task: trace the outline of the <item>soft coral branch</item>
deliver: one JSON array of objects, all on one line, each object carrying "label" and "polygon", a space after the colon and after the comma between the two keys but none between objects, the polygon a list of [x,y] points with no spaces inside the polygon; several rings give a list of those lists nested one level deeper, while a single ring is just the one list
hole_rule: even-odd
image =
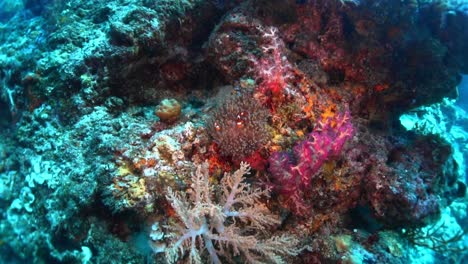
[{"label": "soft coral branch", "polygon": [[312,178],[316,176],[324,163],[329,159],[339,155],[345,143],[353,134],[353,127],[350,118],[350,113],[346,110],[345,112],[325,119],[319,125],[313,132],[309,134],[307,139],[298,143],[293,149],[293,156],[286,152],[280,152],[274,153],[270,156],[269,161],[270,165],[269,170],[277,191],[287,197],[292,202],[294,211],[300,214],[304,213],[303,209],[308,206],[300,199],[303,195],[310,187]]},{"label": "soft coral branch", "polygon": [[265,205],[260,202],[261,198],[269,195],[269,190],[253,189],[244,180],[244,175],[249,173],[250,169],[249,164],[241,163],[240,169],[232,174],[226,173],[221,181],[222,197],[219,204],[213,202],[214,192],[213,187],[209,185],[208,163],[203,163],[192,177],[192,191],[189,199],[175,193],[169,189],[167,197],[178,216],[180,221],[169,226],[171,245],[166,251],[166,255],[169,262],[174,262],[189,249],[189,263],[202,263],[201,251],[208,251],[212,263],[221,263],[220,256],[242,255],[248,263],[257,262],[263,258],[272,259],[276,263],[282,263],[281,254],[296,255],[299,251],[295,248],[299,241],[291,236],[272,237],[266,240],[259,238],[259,230],[263,231],[269,226],[280,224],[278,217],[274,216]]},{"label": "soft coral branch", "polygon": [[269,105],[275,102],[279,102],[283,101],[287,90],[288,83],[293,78],[292,67],[287,58],[284,54],[286,49],[283,42],[279,36],[277,28],[273,27],[264,28],[259,26],[259,29],[263,38],[266,42],[262,47],[263,57],[259,59],[250,58],[254,65],[256,77],[260,81],[256,96],[263,102]]}]

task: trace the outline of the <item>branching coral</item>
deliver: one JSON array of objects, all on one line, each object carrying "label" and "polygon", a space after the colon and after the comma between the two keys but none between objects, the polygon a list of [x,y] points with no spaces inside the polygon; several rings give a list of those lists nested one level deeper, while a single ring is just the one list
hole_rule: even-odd
[{"label": "branching coral", "polygon": [[322,166],[329,158],[339,155],[344,144],[353,134],[353,127],[350,120],[350,115],[348,111],[335,116],[327,118],[319,127],[309,134],[308,139],[301,142],[296,145],[293,150],[293,158],[287,152],[277,152],[272,154],[269,159],[270,165],[269,171],[271,172],[272,181],[275,185],[278,192],[288,197],[293,204],[293,210],[300,214],[304,213],[304,207],[308,207],[302,200],[303,193],[309,189],[312,177],[316,176]]},{"label": "branching coral", "polygon": [[198,167],[197,171],[192,177],[191,195],[188,199],[176,193],[169,189],[167,196],[180,221],[168,227],[172,232],[170,245],[166,252],[167,259],[173,263],[189,249],[189,263],[203,263],[202,254],[206,249],[208,253],[212,263],[222,263],[221,256],[229,257],[241,255],[247,263],[259,263],[264,258],[270,263],[285,263],[279,255],[295,255],[299,252],[297,248],[298,240],[290,235],[275,236],[265,239],[260,238],[260,234],[264,234],[268,226],[276,225],[280,222],[259,199],[269,194],[268,190],[252,189],[250,185],[244,182],[244,175],[249,173],[250,169],[249,165],[241,162],[240,169],[232,174],[226,173],[221,182],[221,192],[219,204],[213,201],[215,190],[209,183],[209,166],[207,162]]},{"label": "branching coral", "polygon": [[262,102],[265,102],[270,104],[278,101],[282,101],[285,94],[288,83],[292,78],[292,67],[284,54],[285,50],[285,46],[278,33],[278,29],[274,27],[265,28],[259,27],[263,37],[267,43],[262,46],[263,56],[262,58],[258,60],[252,57],[251,60],[254,64],[257,77],[260,83],[258,89],[258,94]]},{"label": "branching coral", "polygon": [[413,228],[408,230],[405,234],[409,241],[415,245],[428,248],[440,253],[444,254],[449,253],[457,253],[464,252],[468,249],[468,245],[464,244],[463,241],[465,239],[468,232],[461,229],[456,232],[452,234],[446,234],[449,227],[444,222],[440,223],[441,224],[436,223],[432,225],[425,228]]}]

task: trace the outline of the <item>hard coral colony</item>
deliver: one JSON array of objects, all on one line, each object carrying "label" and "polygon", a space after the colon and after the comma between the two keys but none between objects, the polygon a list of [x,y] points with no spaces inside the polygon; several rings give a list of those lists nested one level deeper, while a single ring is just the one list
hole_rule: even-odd
[{"label": "hard coral colony", "polygon": [[466,187],[468,150],[466,109],[454,99],[463,93],[460,74],[468,74],[468,5],[466,1],[422,0],[418,1],[264,0],[211,1],[195,0],[24,1],[0,0],[0,211],[0,263],[454,263],[467,263],[468,224]]}]

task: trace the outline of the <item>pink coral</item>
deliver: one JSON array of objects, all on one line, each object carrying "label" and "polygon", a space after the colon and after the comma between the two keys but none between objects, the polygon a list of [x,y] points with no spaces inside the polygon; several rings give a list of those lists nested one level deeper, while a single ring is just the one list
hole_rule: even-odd
[{"label": "pink coral", "polygon": [[254,64],[257,77],[260,82],[258,89],[258,91],[262,101],[268,104],[270,101],[281,100],[284,94],[289,81],[293,76],[292,71],[292,67],[284,54],[286,49],[283,42],[278,34],[278,29],[274,27],[264,28],[259,27],[263,37],[267,44],[263,45],[262,48],[264,56],[261,59],[251,58]]},{"label": "pink coral", "polygon": [[293,157],[287,153],[283,152],[274,153],[270,156],[269,161],[270,165],[269,170],[277,191],[289,198],[294,204],[294,211],[301,212],[307,205],[301,200],[302,194],[310,188],[311,179],[317,175],[320,169],[325,162],[332,157],[339,155],[345,143],[353,134],[353,127],[350,120],[350,113],[348,111],[328,118],[316,128],[313,132],[309,134],[307,139],[297,144],[293,149]]}]

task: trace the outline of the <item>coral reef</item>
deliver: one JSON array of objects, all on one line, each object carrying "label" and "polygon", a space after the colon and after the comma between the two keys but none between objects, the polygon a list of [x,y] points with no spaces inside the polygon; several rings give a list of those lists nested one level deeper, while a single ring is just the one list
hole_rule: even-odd
[{"label": "coral reef", "polygon": [[[204,163],[198,167],[196,172],[192,177],[192,191],[189,201],[168,189],[168,198],[182,224],[170,227],[174,233],[166,236],[174,239],[167,251],[169,263],[176,261],[179,249],[183,255],[186,249],[189,250],[189,261],[193,263],[202,263],[200,251],[204,250],[208,251],[212,263],[221,263],[221,255],[231,260],[232,256],[241,255],[247,263],[260,263],[262,258],[274,263],[285,263],[278,254],[298,255],[299,251],[297,245],[299,241],[293,237],[285,235],[271,237],[263,241],[256,237],[269,226],[281,224],[279,219],[270,213],[266,206],[258,200],[269,194],[267,190],[253,189],[244,182],[244,176],[250,173],[250,167],[245,163],[241,163],[239,170],[231,174],[225,174],[220,184],[221,195],[219,205],[213,201],[215,189],[209,185],[208,164]],[[245,226],[236,226],[241,223]],[[182,230],[182,234],[177,234]]]},{"label": "coral reef", "polygon": [[0,263],[224,263],[412,263],[423,257],[430,263],[467,263],[467,132],[466,110],[455,104],[462,75],[468,73],[468,8],[465,0],[375,1],[316,0],[312,1],[272,0],[203,1],[199,0],[22,1],[0,0],[0,194]]}]

